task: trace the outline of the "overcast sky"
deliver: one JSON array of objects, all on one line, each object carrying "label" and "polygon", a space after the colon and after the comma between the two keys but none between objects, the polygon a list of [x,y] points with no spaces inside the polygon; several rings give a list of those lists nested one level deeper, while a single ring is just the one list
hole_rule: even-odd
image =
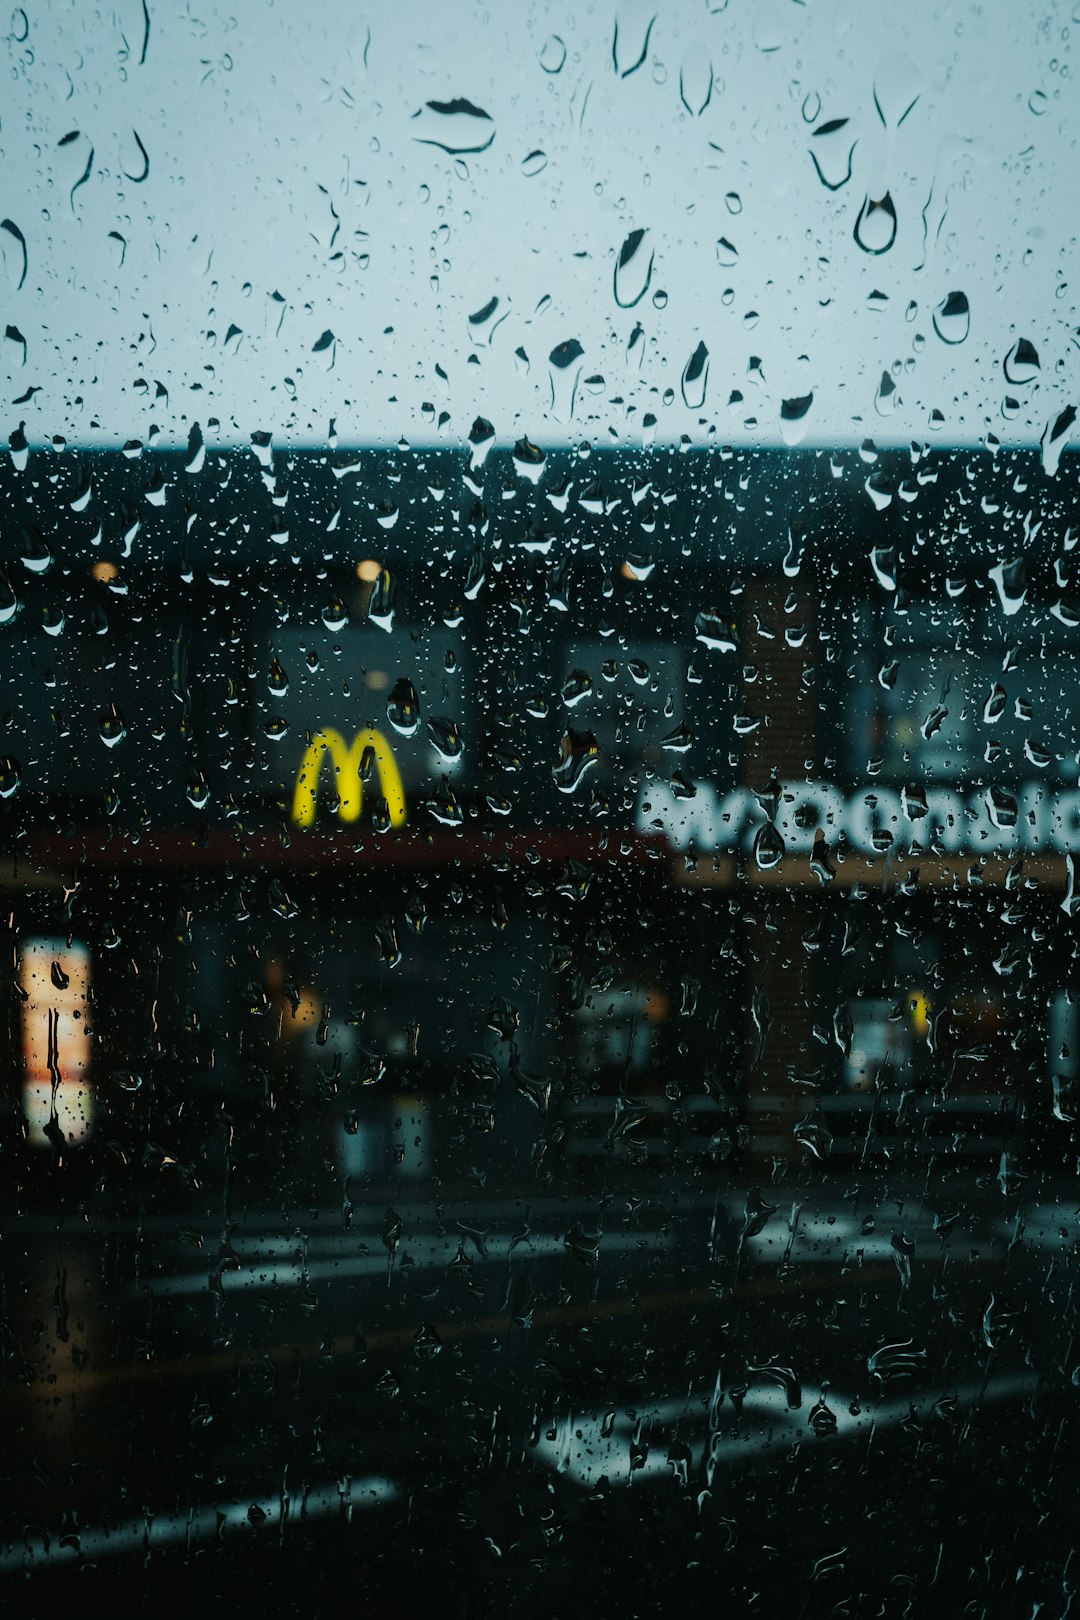
[{"label": "overcast sky", "polygon": [[665,441],[836,444],[922,441],[1029,444],[1080,394],[1077,139],[1080,5],[766,0],[472,6],[451,0],[350,5],[341,0],[147,1],[148,31],[141,0],[51,2],[15,11],[6,38],[2,196],[8,433],[23,420],[32,443],[59,433],[74,443],[182,442],[197,419],[210,442],[243,442],[262,429],[281,443],[326,444],[332,418],[341,444],[461,442],[477,414],[491,420],[499,439],[634,445]]}]

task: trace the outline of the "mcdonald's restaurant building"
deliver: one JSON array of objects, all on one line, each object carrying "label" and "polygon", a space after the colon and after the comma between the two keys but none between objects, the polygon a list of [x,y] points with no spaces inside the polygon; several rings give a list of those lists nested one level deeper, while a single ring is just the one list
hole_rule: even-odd
[{"label": "mcdonald's restaurant building", "polygon": [[1072,460],[1049,481],[1029,456],[856,452],[559,453],[546,458],[463,453],[209,455],[195,473],[178,457],[33,455],[25,473],[2,472],[15,527],[0,634],[6,700],[0,769],[14,996],[5,1132],[26,1159],[81,1151],[102,1177],[213,1176],[214,1119],[266,1122],[237,1177],[292,1176],[299,1189],[456,1173],[515,1184],[684,1164],[715,1178],[750,1160],[775,1175],[907,1157],[915,1164],[1074,1162],[1080,830]]}]

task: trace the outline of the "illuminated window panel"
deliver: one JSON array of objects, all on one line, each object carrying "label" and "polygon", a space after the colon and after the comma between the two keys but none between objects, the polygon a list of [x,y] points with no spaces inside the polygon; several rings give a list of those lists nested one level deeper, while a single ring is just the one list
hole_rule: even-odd
[{"label": "illuminated window panel", "polygon": [[90,952],[84,944],[35,937],[24,942],[20,960],[20,984],[25,997],[22,1008],[22,1098],[30,1145],[37,1147],[84,1144],[90,1137],[93,1112],[89,1018]]}]

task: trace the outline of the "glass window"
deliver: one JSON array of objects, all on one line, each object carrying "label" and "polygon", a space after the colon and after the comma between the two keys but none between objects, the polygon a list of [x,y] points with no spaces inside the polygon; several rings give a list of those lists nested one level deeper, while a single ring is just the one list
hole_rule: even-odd
[{"label": "glass window", "polygon": [[58,2],[4,13],[0,242],[5,412],[0,471],[0,820],[7,999],[0,1116],[3,1612],[365,1614],[641,1616],[707,1610],[872,1620],[939,1614],[1060,1620],[1074,1597],[1080,829],[1077,535],[1076,7],[716,0],[496,7]]}]

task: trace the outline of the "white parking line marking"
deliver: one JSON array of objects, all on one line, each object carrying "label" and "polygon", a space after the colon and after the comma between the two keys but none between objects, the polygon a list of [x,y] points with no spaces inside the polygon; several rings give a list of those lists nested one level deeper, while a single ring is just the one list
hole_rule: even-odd
[{"label": "white parking line marking", "polygon": [[[483,1255],[465,1234],[402,1240],[392,1268],[396,1275],[408,1270],[450,1266],[462,1248],[472,1264],[488,1264],[515,1258],[524,1260],[565,1257],[570,1254],[562,1235],[535,1233],[517,1242],[510,1236],[488,1237]],[[221,1270],[223,1292],[270,1288],[290,1288],[309,1283],[387,1276],[389,1256],[385,1254],[344,1255],[340,1258],[280,1263],[270,1258]],[[603,1235],[599,1243],[598,1258],[636,1252],[646,1256],[676,1247],[678,1240],[673,1234],[635,1232]],[[176,1296],[211,1292],[216,1266],[201,1272],[146,1279],[137,1290],[157,1296]],[[298,1246],[294,1241],[286,1251],[295,1256]],[[410,1265],[401,1265],[406,1256]]]},{"label": "white parking line marking", "polygon": [[39,1526],[27,1526],[22,1543],[10,1542],[0,1548],[0,1571],[34,1570],[47,1566],[69,1566],[102,1557],[150,1553],[167,1547],[236,1534],[264,1534],[275,1529],[285,1534],[292,1523],[301,1524],[336,1513],[344,1517],[402,1499],[404,1492],[394,1481],[374,1475],[351,1480],[326,1481],[294,1497],[272,1496],[123,1521],[109,1528],[93,1527],[79,1531],[77,1535],[52,1533]]},{"label": "white parking line marking", "polygon": [[[703,1398],[646,1402],[630,1411],[570,1413],[548,1424],[533,1453],[546,1465],[583,1488],[593,1488],[603,1476],[613,1486],[672,1474],[681,1453],[690,1472],[705,1467],[710,1484],[717,1466],[725,1462],[746,1462],[791,1448],[798,1438],[810,1446],[893,1427],[908,1419],[913,1407],[951,1397],[959,1411],[979,1404],[1018,1398],[1033,1391],[1038,1381],[1033,1375],[1016,1375],[986,1383],[974,1382],[937,1393],[920,1390],[878,1402],[868,1398],[857,1412],[851,1412],[852,1398],[831,1390],[826,1401],[836,1427],[831,1435],[818,1436],[807,1424],[815,1402],[804,1399],[800,1407],[790,1410],[784,1391],[777,1387],[750,1387],[741,1403],[739,1417],[727,1403],[720,1408],[711,1437],[709,1402]],[[739,1427],[745,1432],[734,1435],[727,1431]]]}]

